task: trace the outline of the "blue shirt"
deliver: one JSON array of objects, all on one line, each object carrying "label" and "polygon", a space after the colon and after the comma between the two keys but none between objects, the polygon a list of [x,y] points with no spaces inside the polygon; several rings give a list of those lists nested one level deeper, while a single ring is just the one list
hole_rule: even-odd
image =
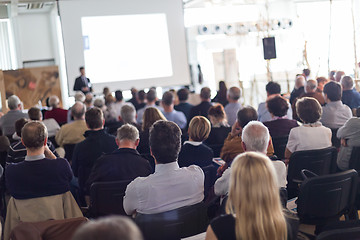
[{"label": "blue shirt", "polygon": [[184,129],[186,126],[187,122],[186,117],[184,113],[179,111],[173,110],[172,112],[168,112],[162,111],[162,112],[167,120],[175,122],[180,128],[180,129]]},{"label": "blue shirt", "polygon": [[355,88],[351,90],[344,90],[342,94],[342,99],[341,99],[344,104],[348,106],[352,109],[357,108],[360,106],[360,93],[355,90]]}]

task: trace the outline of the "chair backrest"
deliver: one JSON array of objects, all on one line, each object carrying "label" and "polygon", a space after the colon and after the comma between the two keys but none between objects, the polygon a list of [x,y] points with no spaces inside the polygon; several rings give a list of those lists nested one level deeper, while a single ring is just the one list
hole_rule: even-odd
[{"label": "chair backrest", "polygon": [[332,145],[333,146],[337,148],[340,148],[341,144],[341,142],[339,138],[337,138],[337,133],[338,129],[331,129],[332,133],[332,139],[331,137]]},{"label": "chair backrest", "polygon": [[331,223],[323,227],[322,228],[322,232],[317,236],[316,240],[356,240],[360,239],[360,220],[349,220],[345,221],[337,221],[333,223]]},{"label": "chair backrest", "polygon": [[72,161],[73,152],[76,144],[66,144],[62,147],[64,147],[65,153],[65,159],[69,160],[67,161],[70,162]]},{"label": "chair backrest", "polygon": [[216,180],[216,176],[217,170],[215,166],[214,165],[210,165],[208,166],[202,168],[202,169],[204,173],[205,177],[204,182],[204,192],[205,200],[207,196],[209,191],[214,184]]},{"label": "chair backrest", "polygon": [[354,147],[353,146],[352,151],[349,163],[349,169],[354,169],[359,172],[360,170],[360,147]]},{"label": "chair backrest", "polygon": [[284,159],[284,155],[286,147],[288,140],[288,135],[284,136],[273,137],[272,140],[272,141],[274,149],[274,154],[280,159]]},{"label": "chair backrest", "polygon": [[337,151],[335,147],[330,147],[325,149],[302,151],[294,152],[291,156],[289,161],[288,174],[288,187],[292,188],[298,184],[294,182],[303,180],[301,174],[301,170],[306,169],[320,176],[322,175],[329,174],[335,172],[336,166]]},{"label": "chair backrest", "polygon": [[123,180],[125,181],[103,182],[96,182],[91,185],[90,192],[90,213],[92,217],[96,217],[115,214],[122,215],[126,215],[126,214],[123,208],[123,199],[127,186],[132,180]]},{"label": "chair backrest", "polygon": [[344,214],[347,214],[354,206],[357,184],[358,173],[354,170],[349,170],[339,173],[305,179],[302,185],[301,183],[299,196],[297,202],[297,211],[301,222],[311,224],[323,224],[330,220],[334,220]]},{"label": "chair backrest", "polygon": [[181,238],[189,237],[200,233],[205,231],[208,224],[208,219],[207,214],[206,207],[204,203],[197,203],[199,204],[192,205],[161,213],[153,214],[139,214],[135,217],[135,221],[143,233],[144,239],[148,240],[163,239],[168,239],[177,240]]}]

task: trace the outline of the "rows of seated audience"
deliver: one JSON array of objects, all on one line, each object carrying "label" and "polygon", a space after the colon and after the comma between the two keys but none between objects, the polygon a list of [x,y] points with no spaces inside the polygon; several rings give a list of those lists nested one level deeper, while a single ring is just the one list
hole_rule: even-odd
[{"label": "rows of seated audience", "polygon": [[[118,90],[113,93],[106,87],[102,96],[79,92],[75,93],[75,103],[68,109],[62,109],[58,96],[50,96],[47,101],[47,108],[32,107],[25,112],[18,96],[12,95],[7,100],[9,112],[0,115],[1,199],[0,209],[4,220],[4,239],[25,239],[34,233],[34,228],[45,235],[49,233],[50,226],[57,225],[56,234],[62,234],[63,239],[81,240],[86,239],[178,239],[198,234],[199,239],[273,239],[296,239],[300,236],[319,235],[326,228],[326,224],[316,224],[316,231],[309,235],[299,231],[299,223],[304,223],[303,216],[298,215],[286,206],[295,197],[301,200],[301,187],[306,181],[291,185],[294,181],[288,172],[295,164],[295,157],[300,153],[314,150],[336,152],[331,170],[323,175],[344,173],[354,167],[354,151],[360,147],[360,95],[354,87],[354,80],[341,71],[329,73],[329,78],[322,77],[309,79],[307,70],[295,77],[295,87],[290,94],[283,94],[279,83],[272,81],[266,84],[266,101],[260,103],[257,109],[241,104],[242,91],[237,87],[227,88],[225,82],[220,82],[217,94],[212,100],[210,87],[203,87],[198,97],[198,105],[189,103],[189,96],[193,97],[187,88],[165,91],[159,101],[155,87],[147,91],[131,88],[132,98],[125,102],[122,91]],[[96,215],[94,210],[99,200],[94,198],[96,183],[126,184],[122,191],[118,189],[106,197],[121,196],[113,206],[110,200],[104,204],[108,215],[113,215],[120,208],[124,216],[114,216],[92,220],[103,215]],[[333,219],[338,220],[345,213],[345,219],[358,219],[356,201],[360,202],[360,191],[355,188],[352,205]],[[168,225],[169,217],[162,217],[162,223],[154,225],[160,216],[169,216],[175,211],[177,217],[195,212],[192,218],[177,224],[183,225],[180,234],[172,221]],[[143,225],[148,216],[152,216],[151,227]],[[206,208],[203,225],[200,213],[202,208]],[[110,187],[106,188],[102,194],[109,194]],[[185,229],[194,229],[189,235]]]}]

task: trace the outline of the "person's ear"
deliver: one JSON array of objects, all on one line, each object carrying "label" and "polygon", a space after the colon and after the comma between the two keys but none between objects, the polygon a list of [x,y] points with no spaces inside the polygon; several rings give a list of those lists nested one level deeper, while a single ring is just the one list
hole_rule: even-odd
[{"label": "person's ear", "polygon": [[105,125],[105,119],[103,119],[102,127],[103,126]]},{"label": "person's ear", "polygon": [[246,153],[246,146],[244,142],[242,141],[241,143],[244,150]]},{"label": "person's ear", "polygon": [[118,138],[115,138],[116,143],[119,148],[120,146],[120,140],[119,142]]},{"label": "person's ear", "polygon": [[22,144],[26,147],[26,144],[25,146],[24,142],[22,137],[21,140]]},{"label": "person's ear", "polygon": [[43,146],[46,146],[48,141],[47,137],[46,139],[45,137],[44,144]]},{"label": "person's ear", "polygon": [[137,139],[135,142],[135,146],[137,147],[139,145],[140,139]]}]

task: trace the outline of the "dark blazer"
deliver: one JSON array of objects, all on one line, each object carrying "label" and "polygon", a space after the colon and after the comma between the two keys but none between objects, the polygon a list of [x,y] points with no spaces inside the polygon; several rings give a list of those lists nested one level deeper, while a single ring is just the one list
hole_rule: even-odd
[{"label": "dark blazer", "polygon": [[184,113],[187,119],[189,119],[191,109],[193,108],[193,105],[190,104],[186,102],[181,102],[183,103],[180,103],[174,107],[175,110],[180,111]]},{"label": "dark blazer", "polygon": [[212,164],[213,154],[213,150],[204,144],[200,144],[199,146],[195,146],[191,144],[187,143],[183,145],[182,146],[182,147],[178,157],[178,163],[180,167],[187,167],[191,165],[196,165],[201,167],[202,168],[208,166]]},{"label": "dark blazer", "polygon": [[139,144],[137,148],[137,151],[141,154],[150,154],[149,139],[149,130],[145,130],[145,131],[140,132],[140,140]]},{"label": "dark blazer", "polygon": [[211,130],[209,137],[203,142],[212,149],[214,153],[214,157],[219,157],[220,155],[221,150],[225,140],[228,136],[228,135],[231,131],[231,127],[226,127],[223,126],[219,127],[212,127]]},{"label": "dark blazer", "polygon": [[80,194],[82,194],[85,188],[85,184],[89,177],[92,168],[95,162],[101,155],[106,153],[110,153],[117,149],[116,141],[114,136],[107,134],[104,129],[96,131],[90,130],[86,131],[84,135],[86,139],[75,146],[72,159],[72,167],[74,174],[78,178],[80,190]]},{"label": "dark blazer", "polygon": [[81,77],[82,76],[80,76],[76,78],[75,81],[73,89],[75,91],[81,91],[82,87],[89,87],[90,91],[85,92],[83,91],[84,95],[85,94],[89,92],[92,92],[92,87],[90,83],[90,79],[88,78],[86,78],[89,84],[88,85],[88,86],[84,83]]},{"label": "dark blazer", "polygon": [[89,190],[92,183],[97,182],[115,181],[128,180],[132,180],[138,177],[145,177],[149,175],[152,171],[152,170],[148,161],[140,156],[140,155],[136,150],[128,148],[121,148],[111,152],[113,153],[106,154],[97,159],[87,182],[87,190]]},{"label": "dark blazer", "polygon": [[207,118],[208,116],[208,112],[209,108],[213,105],[210,102],[204,101],[198,105],[194,106],[190,111],[189,119],[188,120],[188,124],[194,116],[203,116]]}]

